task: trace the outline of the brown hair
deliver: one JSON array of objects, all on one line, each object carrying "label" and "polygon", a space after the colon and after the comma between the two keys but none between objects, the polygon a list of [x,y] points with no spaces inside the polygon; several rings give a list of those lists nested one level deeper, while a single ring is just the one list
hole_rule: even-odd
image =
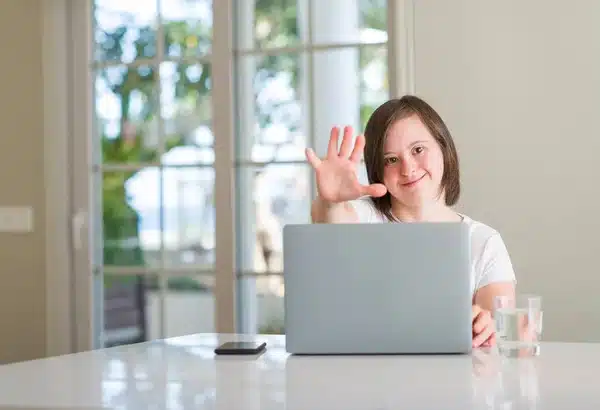
[{"label": "brown hair", "polygon": [[[392,99],[379,106],[373,113],[367,122],[364,135],[366,140],[364,152],[364,156],[369,183],[383,183],[384,161],[383,147],[390,127],[397,121],[416,115],[427,128],[439,145],[443,154],[444,170],[441,182],[441,193],[445,193],[445,203],[449,206],[456,204],[460,195],[460,185],[459,162],[457,153],[453,139],[446,125],[439,115],[430,105],[420,98],[412,95],[406,95],[399,99]],[[388,191],[383,197],[371,198],[377,210],[391,221],[396,220],[391,211],[391,196]]]}]

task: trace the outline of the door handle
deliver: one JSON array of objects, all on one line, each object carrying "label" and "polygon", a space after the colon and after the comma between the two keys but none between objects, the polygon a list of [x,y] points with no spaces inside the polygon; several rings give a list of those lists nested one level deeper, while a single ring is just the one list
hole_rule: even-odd
[{"label": "door handle", "polygon": [[81,250],[84,245],[82,232],[85,227],[87,215],[87,212],[80,210],[73,215],[72,220],[72,242],[75,250]]}]

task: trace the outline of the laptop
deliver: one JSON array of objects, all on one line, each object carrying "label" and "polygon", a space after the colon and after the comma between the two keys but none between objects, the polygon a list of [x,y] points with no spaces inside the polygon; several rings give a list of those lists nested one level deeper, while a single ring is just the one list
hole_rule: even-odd
[{"label": "laptop", "polygon": [[287,353],[295,354],[469,354],[472,348],[470,253],[469,229],[465,223],[442,223],[337,224],[286,225],[283,230],[284,249],[284,316]]}]

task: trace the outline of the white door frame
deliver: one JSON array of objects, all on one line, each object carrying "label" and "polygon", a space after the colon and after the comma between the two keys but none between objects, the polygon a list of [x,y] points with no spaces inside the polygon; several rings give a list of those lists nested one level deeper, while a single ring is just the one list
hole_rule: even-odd
[{"label": "white door frame", "polygon": [[99,253],[96,244],[102,242],[102,224],[94,214],[102,211],[102,204],[93,202],[98,196],[91,191],[99,186],[92,178],[92,168],[102,154],[93,149],[92,142],[95,137],[93,131],[93,78],[89,63],[92,55],[92,2],[88,0],[69,0],[69,6],[70,72],[71,87],[69,91],[71,119],[70,157],[72,162],[71,187],[71,200],[72,264],[73,271],[72,294],[75,351],[82,351],[101,347],[100,337],[103,326],[103,295],[101,286],[96,286],[103,282],[102,272],[93,272],[93,266],[97,265]]},{"label": "white door frame", "polygon": [[90,2],[79,0],[53,0],[42,2],[42,15],[41,20],[43,49],[44,105],[44,158],[46,210],[45,240],[46,292],[46,356],[61,355],[95,348],[93,326],[97,322],[93,317],[92,277],[89,263],[91,251],[88,235],[89,183],[85,180],[88,176],[88,140],[91,114],[90,81],[89,70],[87,66],[90,40],[88,31],[89,9]]},{"label": "white door frame", "polygon": [[74,351],[73,326],[72,314],[73,310],[71,287],[72,279],[71,275],[70,206],[70,169],[69,146],[70,132],[69,97],[67,91],[70,87],[70,81],[68,77],[68,29],[68,0],[42,1],[42,39],[44,127],[44,168],[46,211],[45,239],[46,295],[46,356],[52,356],[66,354]]}]

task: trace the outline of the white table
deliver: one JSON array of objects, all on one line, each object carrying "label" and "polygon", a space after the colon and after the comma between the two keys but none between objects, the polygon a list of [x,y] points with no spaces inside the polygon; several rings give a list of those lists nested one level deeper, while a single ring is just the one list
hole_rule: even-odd
[{"label": "white table", "polygon": [[300,357],[287,355],[284,348],[285,338],[280,336],[260,336],[256,338],[268,342],[267,351],[256,357],[214,357],[213,348],[226,340],[244,340],[242,336],[230,335],[200,334],[15,364],[0,366],[0,409],[15,407],[22,409],[66,408],[89,409],[102,408],[153,409],[328,409],[534,409],[600,408],[600,344],[543,344],[540,356],[526,359],[501,359],[494,351],[480,350],[465,356],[344,356]]}]

